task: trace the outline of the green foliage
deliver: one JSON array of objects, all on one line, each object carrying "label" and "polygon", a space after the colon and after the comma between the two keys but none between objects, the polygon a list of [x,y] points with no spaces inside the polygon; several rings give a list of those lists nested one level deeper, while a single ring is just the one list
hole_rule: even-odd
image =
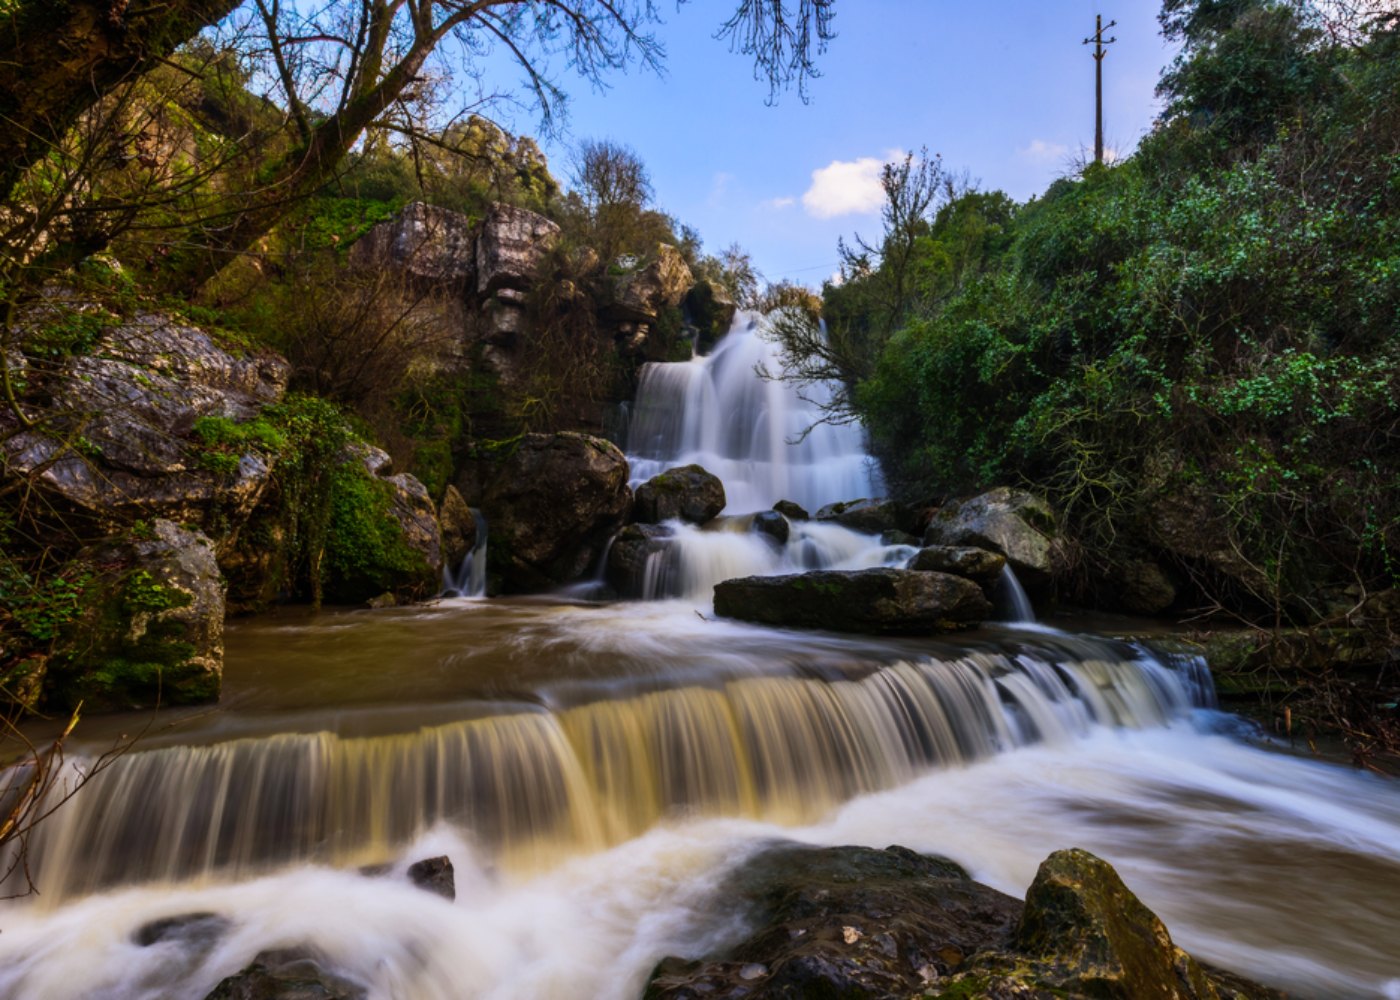
[{"label": "green foliage", "polygon": [[[1092,166],[1019,209],[998,195],[965,194],[945,204],[915,250],[918,293],[852,395],[895,486],[913,498],[965,493],[1004,481],[1024,481],[1052,495],[1099,561],[1083,568],[1092,577],[1122,549],[1151,545],[1153,506],[1166,498],[1197,497],[1201,531],[1254,569],[1249,599],[1272,605],[1327,581],[1376,587],[1395,582],[1400,531],[1400,301],[1400,186],[1394,149],[1400,147],[1400,69],[1395,32],[1379,32],[1355,50],[1322,46],[1281,4],[1171,2],[1166,15],[1189,42],[1182,60],[1163,83],[1177,102],[1137,155],[1116,167]],[[1208,78],[1200,61],[1250,56],[1294,69],[1232,80],[1264,91],[1229,98],[1240,119],[1200,118]],[[826,317],[852,328],[879,322],[878,273],[826,289]],[[1232,605],[1240,600],[1202,578],[1203,588]]]},{"label": "green foliage", "polygon": [[16,630],[33,643],[44,644],[51,642],[81,616],[84,606],[84,594],[93,576],[88,571],[62,572],[37,578],[8,557],[0,557],[0,626]]}]

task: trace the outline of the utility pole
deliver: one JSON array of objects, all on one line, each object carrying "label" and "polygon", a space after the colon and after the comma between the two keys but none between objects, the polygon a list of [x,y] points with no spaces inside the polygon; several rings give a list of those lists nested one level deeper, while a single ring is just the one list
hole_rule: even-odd
[{"label": "utility pole", "polygon": [[1116,26],[1116,21],[1111,21],[1107,26],[1103,24],[1101,15],[1096,15],[1096,31],[1092,37],[1084,39],[1083,44],[1093,44],[1095,48],[1092,54],[1096,64],[1096,115],[1095,138],[1095,163],[1102,163],[1104,150],[1103,133],[1103,87],[1102,68],[1103,60],[1107,53],[1105,46],[1112,44],[1117,41],[1116,37],[1104,39],[1103,32]]}]

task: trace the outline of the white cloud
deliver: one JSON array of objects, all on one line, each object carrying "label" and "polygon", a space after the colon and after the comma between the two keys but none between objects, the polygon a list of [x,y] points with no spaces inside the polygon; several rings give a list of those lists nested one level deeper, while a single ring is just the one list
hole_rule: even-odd
[{"label": "white cloud", "polygon": [[1028,146],[1018,151],[1022,157],[1038,162],[1051,162],[1063,160],[1069,152],[1069,148],[1065,145],[1037,138],[1032,140]]},{"label": "white cloud", "polygon": [[783,210],[791,207],[796,204],[796,198],[789,196],[783,196],[766,200],[760,204],[762,208],[775,211]]},{"label": "white cloud", "polygon": [[864,214],[876,211],[884,202],[884,194],[880,181],[881,170],[886,161],[873,157],[864,157],[853,161],[835,161],[812,172],[812,184],[802,196],[802,203],[808,214],[822,219],[851,214]]}]

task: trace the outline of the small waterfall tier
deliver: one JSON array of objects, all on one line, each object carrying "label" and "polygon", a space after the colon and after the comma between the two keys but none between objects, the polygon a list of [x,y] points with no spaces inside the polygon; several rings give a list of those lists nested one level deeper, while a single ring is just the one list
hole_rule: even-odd
[{"label": "small waterfall tier", "polygon": [[1068,637],[1049,638],[882,661],[853,658],[849,666],[793,667],[780,674],[717,675],[701,683],[642,687],[606,698],[541,706],[501,705],[464,720],[399,734],[366,737],[309,732],[135,752],[116,760],[30,838],[28,862],[46,905],[115,884],[232,876],[308,862],[350,865],[381,861],[438,823],[450,823],[509,865],[533,868],[634,837],[664,818],[680,815],[746,816],[800,823],[857,794],[900,785],[929,770],[955,766],[1032,743],[1065,743],[1096,727],[1156,727],[1214,700],[1209,674],[1200,658],[1155,654],[1136,646]]},{"label": "small waterfall tier", "polygon": [[775,375],[783,370],[777,346],[764,335],[770,321],[755,313],[742,312],[712,354],[683,362],[646,365],[629,422],[626,444],[634,485],[672,467],[693,463],[701,465],[724,481],[728,513],[752,513],[787,498],[812,511],[830,502],[882,495],[884,488],[874,461],[865,452],[862,427],[852,424],[837,426],[820,422],[830,392],[820,385],[799,390],[789,383],[759,376],[760,369]]}]

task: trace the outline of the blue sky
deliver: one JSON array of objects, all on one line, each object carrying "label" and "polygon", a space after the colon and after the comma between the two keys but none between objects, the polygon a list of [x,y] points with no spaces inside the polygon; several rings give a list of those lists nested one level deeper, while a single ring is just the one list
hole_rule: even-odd
[{"label": "blue sky", "polygon": [[[703,0],[669,11],[658,33],[668,50],[664,77],[635,70],[609,78],[610,87],[598,93],[566,75],[560,80],[571,95],[566,134],[543,144],[557,175],[567,176],[571,143],[583,137],[615,139],[634,148],[649,168],[659,206],[698,229],[712,253],[735,241],[749,250],[763,275],[818,284],[835,270],[837,237],[857,232],[872,238],[879,233],[878,165],[897,152],[926,146],[954,170],[965,170],[984,188],[999,188],[1024,201],[1070,170],[1074,157],[1093,143],[1093,61],[1081,40],[1092,32],[1096,12],[1117,21],[1117,41],[1105,62],[1105,129],[1108,146],[1130,153],[1158,110],[1153,87],[1172,51],[1159,35],[1154,0],[843,0],[838,6],[833,39],[805,105],[791,92],[769,107],[767,85],[754,80],[750,64],[712,36],[731,0]],[[504,123],[529,134],[537,123],[527,114]]]}]

